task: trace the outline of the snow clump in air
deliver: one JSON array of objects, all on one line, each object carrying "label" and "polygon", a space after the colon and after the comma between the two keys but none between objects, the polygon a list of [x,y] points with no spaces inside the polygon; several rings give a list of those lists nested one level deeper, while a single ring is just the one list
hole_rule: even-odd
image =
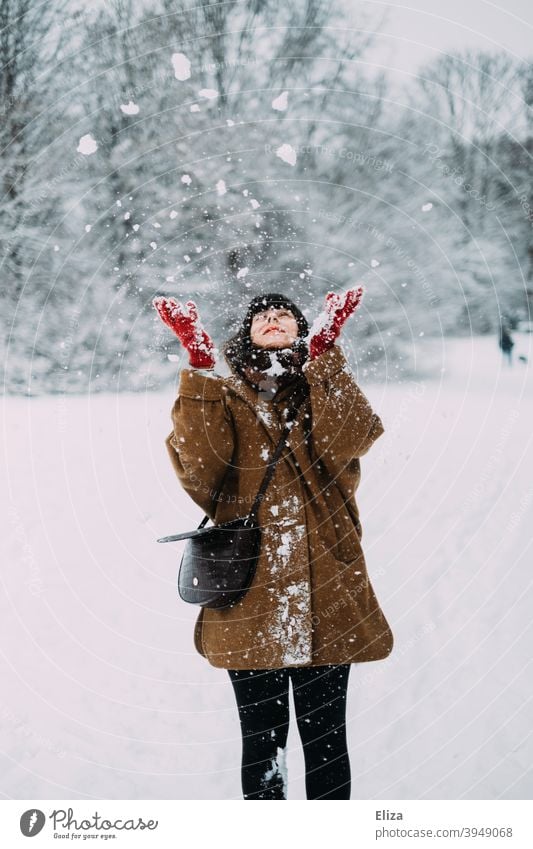
[{"label": "snow clump in air", "polygon": [[427,212],[431,210],[433,208],[433,204],[430,202],[425,204],[421,207],[421,208],[423,212]]},{"label": "snow clump in air", "polygon": [[273,100],[271,105],[274,110],[281,111],[286,111],[288,104],[288,91],[283,91],[278,97]]},{"label": "snow clump in air", "polygon": [[222,196],[223,195],[227,192],[226,184],[224,180],[220,179],[216,184],[216,188],[218,195]]},{"label": "snow clump in air", "polygon": [[139,106],[131,100],[126,104],[120,104],[120,108],[123,113],[127,115],[135,115],[139,113]]},{"label": "snow clump in air", "polygon": [[292,146],[292,145],[285,143],[276,149],[276,155],[282,160],[293,167],[296,163],[296,152]]},{"label": "snow clump in air", "polygon": [[76,151],[84,155],[90,155],[96,152],[98,146],[96,141],[90,133],[81,137]]},{"label": "snow clump in air", "polygon": [[192,180],[189,174],[183,174],[180,181],[186,185],[190,185],[192,181]]},{"label": "snow clump in air", "polygon": [[219,95],[218,91],[212,89],[204,88],[206,89],[201,89],[198,93],[200,97],[207,99],[216,99]]},{"label": "snow clump in air", "polygon": [[191,74],[191,64],[189,59],[182,53],[174,53],[171,58],[172,63],[174,70],[175,78],[180,81],[184,81],[190,78]]}]

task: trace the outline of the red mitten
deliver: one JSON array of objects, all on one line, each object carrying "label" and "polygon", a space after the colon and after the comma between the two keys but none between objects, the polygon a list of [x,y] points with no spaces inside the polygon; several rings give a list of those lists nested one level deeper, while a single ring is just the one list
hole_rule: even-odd
[{"label": "red mitten", "polygon": [[341,294],[329,292],[326,297],[324,309],[314,322],[310,332],[310,341],[309,345],[310,359],[313,359],[331,348],[338,337],[343,326],[347,319],[357,308],[361,300],[364,290],[361,285]]},{"label": "red mitten", "polygon": [[176,335],[189,354],[189,364],[194,368],[213,368],[215,364],[215,346],[209,335],[202,328],[196,305],[192,300],[186,303],[187,310],[177,301],[173,298],[155,297],[152,302],[161,319]]}]

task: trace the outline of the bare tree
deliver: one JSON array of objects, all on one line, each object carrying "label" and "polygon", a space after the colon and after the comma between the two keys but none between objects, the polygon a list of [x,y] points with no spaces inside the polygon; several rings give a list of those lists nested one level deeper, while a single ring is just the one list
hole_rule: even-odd
[{"label": "bare tree", "polygon": [[[420,110],[420,93],[423,97],[424,116],[432,129],[431,134],[437,145],[442,144],[447,146],[446,154],[454,174],[463,178],[463,189],[459,192],[458,203],[461,216],[467,228],[474,226],[473,215],[482,222],[491,199],[491,187],[494,174],[494,154],[500,139],[516,121],[523,110],[520,88],[521,63],[505,52],[491,52],[476,50],[448,53],[421,69],[418,76],[418,94],[412,97]],[[475,187],[476,197],[482,196],[488,203],[471,202],[473,195],[464,189],[466,185]]]},{"label": "bare tree", "polygon": [[11,283],[13,295],[17,295],[24,266],[22,243],[28,244],[28,217],[25,191],[32,162],[43,144],[49,141],[48,129],[40,117],[53,101],[56,88],[52,71],[64,51],[68,36],[68,27],[60,26],[68,0],[59,0],[54,3],[35,4],[30,0],[3,0],[0,4],[0,106],[1,110],[0,129],[0,148],[2,160],[1,180],[2,196],[0,219],[0,244],[3,269]]}]

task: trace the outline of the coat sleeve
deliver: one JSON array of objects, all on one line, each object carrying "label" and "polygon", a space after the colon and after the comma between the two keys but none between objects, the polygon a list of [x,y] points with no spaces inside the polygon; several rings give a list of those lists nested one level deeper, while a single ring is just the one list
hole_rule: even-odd
[{"label": "coat sleeve", "polygon": [[368,400],[359,387],[340,347],[335,344],[332,348],[310,361],[304,369],[310,388],[312,419],[312,437],[314,449],[331,476],[337,480],[353,466],[354,473],[358,474],[358,463],[354,462],[368,451],[372,445],[384,432],[384,427],[378,415],[374,413]]},{"label": "coat sleeve", "polygon": [[228,466],[231,461],[235,442],[233,421],[226,402],[226,390],[223,379],[219,377],[207,377],[192,369],[183,369],[180,375],[179,392],[171,412],[173,429],[165,441],[173,467],[183,488],[192,499],[214,520],[217,502],[212,499],[221,486]]}]

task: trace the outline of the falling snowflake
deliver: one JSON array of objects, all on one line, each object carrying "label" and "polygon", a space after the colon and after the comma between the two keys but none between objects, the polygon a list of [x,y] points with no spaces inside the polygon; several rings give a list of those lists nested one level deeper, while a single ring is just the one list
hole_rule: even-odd
[{"label": "falling snowflake", "polygon": [[276,155],[283,161],[292,166],[296,165],[296,152],[292,146],[292,145],[285,143],[276,149]]},{"label": "falling snowflake", "polygon": [[187,185],[190,185],[192,182],[192,180],[189,174],[183,174],[181,178],[181,182]]},{"label": "falling snowflake", "polygon": [[380,261],[376,259],[372,259],[370,264],[372,268],[375,268],[379,266],[380,265]]},{"label": "falling snowflake", "polygon": [[191,75],[191,64],[189,59],[182,53],[174,53],[171,58],[172,63],[176,79],[183,81],[189,79]]},{"label": "falling snowflake", "polygon": [[286,111],[288,104],[288,91],[283,91],[278,97],[273,100],[271,105],[274,110],[281,111]]},{"label": "falling snowflake", "polygon": [[224,195],[227,191],[225,180],[221,179],[216,183],[216,187],[217,193],[220,196]]},{"label": "falling snowflake", "polygon": [[244,268],[240,268],[236,275],[238,279],[244,278],[248,273],[249,269],[248,267],[242,267]]},{"label": "falling snowflake", "polygon": [[433,207],[433,205],[430,201],[429,203],[424,204],[421,208],[423,212],[429,212]]},{"label": "falling snowflake", "polygon": [[216,99],[219,95],[218,91],[214,89],[204,88],[206,89],[201,89],[198,93],[199,96],[209,100]]},{"label": "falling snowflake", "polygon": [[123,113],[127,115],[135,115],[139,113],[139,106],[131,100],[126,104],[120,104],[120,108]]},{"label": "falling snowflake", "polygon": [[84,155],[90,155],[95,153],[98,147],[97,143],[91,134],[86,134],[79,139],[79,143],[77,149],[77,151]]}]

